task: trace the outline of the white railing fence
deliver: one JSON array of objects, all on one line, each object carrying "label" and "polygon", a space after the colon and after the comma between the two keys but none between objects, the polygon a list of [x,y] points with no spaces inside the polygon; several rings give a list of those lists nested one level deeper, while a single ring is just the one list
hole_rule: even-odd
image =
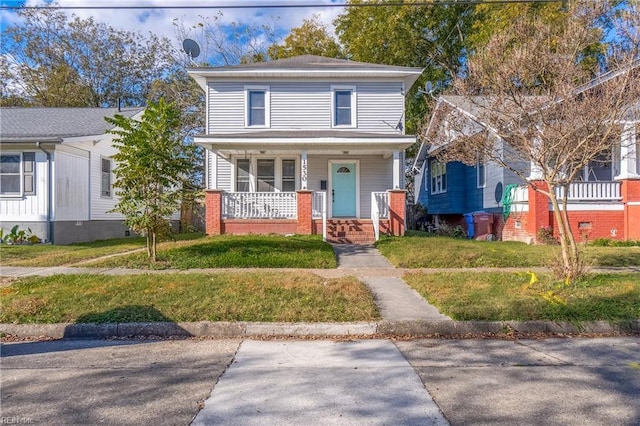
[{"label": "white railing fence", "polygon": [[297,219],[297,194],[294,192],[258,192],[254,193],[246,192],[224,192],[222,195],[222,217],[225,219]]},{"label": "white railing fence", "polygon": [[379,240],[380,226],[380,219],[389,217],[389,196],[388,192],[371,192],[371,216],[373,224],[375,240]]},{"label": "white railing fence", "polygon": [[325,190],[321,192],[314,192],[312,198],[312,217],[315,219],[322,218],[322,229],[323,241],[326,241],[327,233],[327,194]]},{"label": "white railing fence", "polygon": [[[618,200],[622,199],[621,192],[621,182],[603,181],[597,182],[575,182],[570,184],[567,199],[570,201],[597,201]],[[564,188],[560,188],[556,188],[556,196],[560,199],[564,196]]]}]

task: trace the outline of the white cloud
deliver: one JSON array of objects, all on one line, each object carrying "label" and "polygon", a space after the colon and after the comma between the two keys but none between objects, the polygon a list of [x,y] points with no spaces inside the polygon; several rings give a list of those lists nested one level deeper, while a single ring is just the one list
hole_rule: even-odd
[{"label": "white cloud", "polygon": [[[251,25],[273,24],[273,17],[280,17],[276,22],[279,34],[287,34],[291,28],[301,25],[303,20],[318,15],[321,22],[333,30],[332,22],[344,9],[340,7],[310,7],[319,4],[343,4],[344,0],[94,0],[90,3],[86,0],[58,0],[59,6],[67,8],[80,7],[79,9],[64,9],[68,15],[74,14],[83,18],[93,17],[96,21],[105,23],[115,28],[138,32],[145,34],[150,32],[162,37],[168,37],[177,47],[181,42],[176,39],[173,23],[175,19],[182,21],[187,25],[195,25],[201,21],[201,16],[215,16],[221,11],[223,15],[220,19],[222,23],[240,22]],[[2,10],[2,26],[15,23],[15,14]],[[300,5],[304,7],[261,8],[260,5]],[[26,0],[26,6],[42,5],[44,0]],[[108,7],[108,9],[81,9],[90,5],[94,7]],[[251,8],[222,8],[226,6],[242,6],[243,4]],[[190,6],[210,6],[206,9],[188,8]],[[109,7],[135,7],[135,9],[113,9]],[[146,6],[150,9],[137,9]],[[172,8],[178,6],[182,8]]]}]

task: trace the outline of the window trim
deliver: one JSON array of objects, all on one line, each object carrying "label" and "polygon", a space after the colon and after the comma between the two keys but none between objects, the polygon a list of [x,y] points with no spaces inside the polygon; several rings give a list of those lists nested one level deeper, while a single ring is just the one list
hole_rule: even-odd
[{"label": "window trim", "polygon": [[[19,157],[19,171],[16,173],[1,173],[4,175],[17,175],[19,178],[19,192],[0,193],[0,198],[23,198],[21,197],[36,195],[36,187],[37,183],[36,176],[37,163],[36,158],[36,153],[29,151],[7,151],[2,153],[3,156],[15,156]],[[33,156],[33,168],[31,172],[26,171],[25,162],[25,154],[29,154]],[[32,183],[32,191],[26,191],[25,186],[25,179],[30,176],[31,177]]]},{"label": "window trim", "polygon": [[[331,85],[331,128],[357,128],[357,93],[355,85]],[[351,91],[351,103],[350,107],[351,123],[347,125],[348,124],[336,124],[337,117],[336,92],[342,92],[345,91]]]},{"label": "window trim", "polygon": [[[266,85],[245,85],[244,88],[244,114],[245,128],[270,128],[270,86]],[[264,124],[250,124],[250,92],[264,92],[265,114],[265,120]]]},{"label": "window trim", "polygon": [[[100,197],[105,199],[109,199],[113,198],[113,162],[112,157],[100,156]],[[108,173],[109,179],[109,190],[106,195],[103,186],[104,183],[103,178],[106,173]],[[109,171],[107,172],[103,171],[104,161],[109,161]]]},{"label": "window trim", "polygon": [[[431,160],[429,164],[429,170],[430,184],[431,194],[435,195],[438,194],[442,194],[447,192],[447,181],[446,177],[447,173],[447,164],[440,162],[437,160]],[[434,176],[434,171],[437,169],[438,174]]]}]

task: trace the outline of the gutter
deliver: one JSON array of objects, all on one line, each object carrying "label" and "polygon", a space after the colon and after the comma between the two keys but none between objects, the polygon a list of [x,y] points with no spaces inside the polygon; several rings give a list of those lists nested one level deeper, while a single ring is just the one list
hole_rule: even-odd
[{"label": "gutter", "polygon": [[45,153],[47,160],[47,171],[48,175],[47,184],[47,230],[49,237],[49,242],[53,243],[53,224],[52,219],[53,201],[52,197],[53,189],[53,184],[52,177],[53,179],[52,166],[52,157],[51,152],[47,151],[41,146],[41,142],[37,141],[36,145],[38,149]]}]

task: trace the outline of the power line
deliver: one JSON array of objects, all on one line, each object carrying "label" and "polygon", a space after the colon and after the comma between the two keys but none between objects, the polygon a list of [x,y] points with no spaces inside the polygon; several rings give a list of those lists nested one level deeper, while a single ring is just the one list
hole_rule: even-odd
[{"label": "power line", "polygon": [[257,8],[261,9],[290,8],[326,8],[339,7],[343,8],[354,7],[387,7],[410,6],[443,6],[466,5],[495,4],[495,5],[508,4],[551,3],[560,3],[567,0],[434,0],[432,1],[423,1],[407,2],[397,1],[385,3],[367,2],[355,4],[347,3],[331,3],[325,4],[321,3],[305,4],[296,3],[294,4],[277,4],[273,3],[265,4],[203,5],[148,5],[144,6],[126,5],[119,6],[115,5],[108,6],[88,5],[63,6],[57,5],[40,5],[34,6],[14,5],[0,4],[0,10],[39,9],[84,10],[138,10],[161,9],[252,9]]}]

